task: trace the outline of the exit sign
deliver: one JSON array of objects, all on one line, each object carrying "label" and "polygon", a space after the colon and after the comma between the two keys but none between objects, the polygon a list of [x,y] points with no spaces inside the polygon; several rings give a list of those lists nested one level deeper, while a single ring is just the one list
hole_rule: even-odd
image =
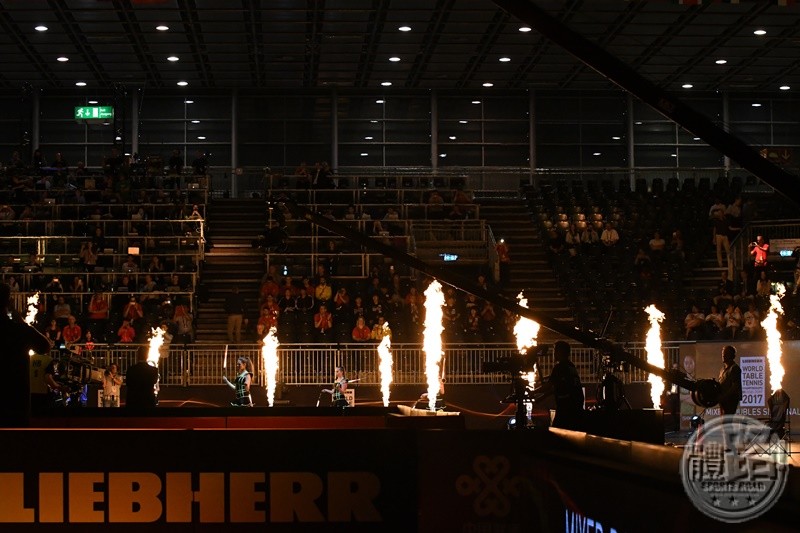
[{"label": "exit sign", "polygon": [[77,120],[106,119],[112,119],[114,115],[114,108],[111,106],[90,106],[86,107],[74,107],[74,118]]}]

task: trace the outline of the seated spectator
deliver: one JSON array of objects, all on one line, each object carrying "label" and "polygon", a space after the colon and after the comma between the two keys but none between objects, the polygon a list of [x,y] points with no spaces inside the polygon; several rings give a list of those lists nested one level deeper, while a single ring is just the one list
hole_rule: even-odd
[{"label": "seated spectator", "polygon": [[51,319],[50,324],[44,329],[43,334],[54,344],[55,348],[59,346],[63,337],[62,333],[64,329],[58,325],[56,319]]},{"label": "seated spectator", "polygon": [[385,320],[385,317],[379,316],[375,324],[373,325],[370,337],[371,337],[371,340],[379,342],[383,340],[384,337],[388,336],[391,341],[392,334],[391,330]]},{"label": "seated spectator", "polygon": [[70,288],[70,292],[79,294],[86,292],[86,288],[84,284],[83,277],[79,276],[74,276],[71,283]]},{"label": "seated spectator", "polygon": [[333,301],[334,307],[337,311],[345,309],[349,307],[350,301],[350,297],[345,287],[341,287],[337,291]]},{"label": "seated spectator", "polygon": [[639,247],[636,255],[634,259],[634,265],[640,269],[651,266],[651,260],[650,256],[643,247]]},{"label": "seated spectator", "polygon": [[135,296],[132,296],[122,311],[122,316],[132,325],[138,325],[140,321],[144,318],[144,314],[142,306],[137,300]]},{"label": "seated spectator", "polygon": [[131,325],[129,319],[123,319],[122,325],[120,327],[117,332],[118,342],[123,343],[133,343],[136,333],[134,329]]},{"label": "seated spectator", "polygon": [[68,324],[63,328],[62,332],[62,336],[65,342],[68,347],[73,344],[79,342],[82,336],[82,330],[80,326],[76,324],[76,319],[74,315],[70,315],[68,318]]},{"label": "seated spectator", "polygon": [[551,229],[548,233],[548,248],[550,252],[556,255],[561,254],[565,249],[565,243],[564,239],[555,229]]},{"label": "seated spectator", "polygon": [[328,286],[327,281],[325,277],[321,277],[319,280],[319,285],[315,289],[314,295],[316,300],[321,304],[328,305],[332,298],[332,290],[330,286]]},{"label": "seated spectator", "polygon": [[600,238],[596,230],[593,226],[587,224],[587,225],[583,230],[580,235],[581,240],[581,244],[586,248],[592,248],[600,242]]},{"label": "seated spectator", "polygon": [[131,273],[134,272],[138,272],[139,268],[137,262],[133,255],[128,255],[127,260],[122,264],[121,268],[122,272],[127,272]]},{"label": "seated spectator", "polygon": [[174,342],[186,344],[193,342],[194,336],[193,318],[187,306],[179,303],[175,305],[173,320],[176,332],[174,338]]},{"label": "seated spectator", "polygon": [[161,261],[160,257],[154,254],[151,258],[146,270],[151,273],[156,274],[160,273],[164,271],[164,266]]},{"label": "seated spectator", "polygon": [[280,293],[280,287],[275,281],[272,276],[268,276],[266,281],[261,285],[259,293],[261,303],[266,302],[268,296],[272,296],[273,298],[277,298]]},{"label": "seated spectator", "polygon": [[702,329],[705,325],[705,316],[699,309],[697,305],[693,305],[690,313],[687,314],[684,320],[685,333],[685,337],[687,340],[691,338],[697,339],[700,335]]},{"label": "seated spectator", "polygon": [[610,222],[607,222],[603,231],[600,237],[600,240],[604,247],[608,249],[615,247],[619,241],[620,237],[617,231]]},{"label": "seated spectator", "polygon": [[314,315],[314,327],[316,335],[316,340],[319,342],[326,342],[332,334],[333,324],[333,317],[325,305],[319,305],[319,312]]},{"label": "seated spectator", "polygon": [[725,328],[726,323],[724,315],[718,311],[718,307],[715,305],[711,305],[710,310],[705,319],[706,324],[705,331],[705,337],[708,339],[714,339],[718,337]]},{"label": "seated spectator", "polygon": [[96,245],[87,240],[82,245],[79,255],[80,261],[84,268],[88,272],[94,272],[99,255]]},{"label": "seated spectator", "polygon": [[476,342],[480,342],[482,339],[482,322],[477,306],[469,308],[466,320],[465,327],[467,341]]},{"label": "seated spectator", "polygon": [[179,275],[175,274],[172,274],[168,283],[167,282],[166,291],[169,292],[183,292],[184,288],[181,283]]},{"label": "seated spectator", "polygon": [[724,317],[726,322],[725,331],[723,335],[723,338],[734,340],[742,327],[742,315],[740,309],[732,304],[728,304]]},{"label": "seated spectator", "polygon": [[66,302],[64,296],[59,295],[56,303],[53,308],[53,317],[57,322],[59,326],[63,328],[68,322],[68,318],[72,315],[72,310],[70,304]]},{"label": "seated spectator", "polygon": [[384,311],[383,307],[385,303],[381,301],[380,293],[373,293],[371,297],[371,301],[367,309],[367,317],[366,315],[367,322],[372,328],[377,322],[379,317],[384,316]]},{"label": "seated spectator", "polygon": [[356,325],[352,330],[351,336],[354,342],[366,342],[370,340],[372,331],[367,325],[363,317],[358,317]]},{"label": "seated spectator", "polygon": [[664,256],[666,249],[666,242],[661,236],[659,231],[655,231],[653,237],[648,244],[650,252],[655,260],[660,260]]},{"label": "seated spectator", "polygon": [[304,314],[310,314],[315,307],[315,302],[314,298],[310,293],[309,295],[305,286],[300,289],[300,293],[296,299],[295,303],[295,307],[299,313]]},{"label": "seated spectator", "polygon": [[751,301],[748,305],[748,310],[744,313],[743,318],[744,323],[742,332],[748,340],[753,340],[757,338],[761,329],[760,316],[756,308],[755,303]]},{"label": "seated spectator", "polygon": [[566,247],[569,255],[573,257],[577,255],[580,250],[581,246],[581,237],[576,225],[573,222],[570,227],[565,236]]},{"label": "seated spectator", "polygon": [[756,285],[756,295],[762,302],[764,301],[768,302],[770,294],[771,294],[772,286],[770,279],[768,277],[767,272],[762,270],[759,274],[759,278]]},{"label": "seated spectator", "polygon": [[5,280],[8,285],[9,285],[10,291],[12,294],[21,290],[19,284],[16,279],[15,276],[10,276]]},{"label": "seated spectator", "polygon": [[713,301],[714,305],[721,309],[726,309],[730,304],[734,303],[734,298],[726,292],[725,286],[718,287],[719,293],[714,296]]},{"label": "seated spectator", "polygon": [[355,323],[358,318],[364,318],[366,322],[368,316],[368,312],[364,305],[363,299],[360,295],[355,297],[353,301],[352,311],[352,315]]},{"label": "seated spectator", "polygon": [[432,219],[441,219],[444,215],[444,200],[440,193],[437,190],[433,190],[429,195],[427,203],[427,218]]},{"label": "seated spectator", "polygon": [[63,293],[64,291],[63,285],[62,285],[58,276],[53,276],[44,288],[44,292],[53,293]]}]

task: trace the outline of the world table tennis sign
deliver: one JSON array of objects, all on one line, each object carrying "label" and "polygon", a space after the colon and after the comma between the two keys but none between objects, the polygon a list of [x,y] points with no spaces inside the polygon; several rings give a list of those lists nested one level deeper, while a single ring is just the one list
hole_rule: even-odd
[{"label": "world table tennis sign", "polygon": [[114,110],[113,106],[76,106],[74,109],[74,118],[77,120],[109,120],[114,118]]}]

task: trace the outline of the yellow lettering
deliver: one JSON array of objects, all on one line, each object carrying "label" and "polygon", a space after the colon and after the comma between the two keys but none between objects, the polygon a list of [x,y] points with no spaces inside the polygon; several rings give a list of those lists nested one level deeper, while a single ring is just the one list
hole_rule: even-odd
[{"label": "yellow lettering", "polygon": [[154,522],[160,518],[162,511],[162,504],[158,497],[161,491],[161,479],[153,473],[141,473],[110,473],[108,480],[108,522],[120,522],[133,523]]},{"label": "yellow lettering", "polygon": [[233,523],[244,523],[248,522],[263,523],[266,519],[266,513],[255,509],[255,504],[266,501],[265,492],[255,491],[255,484],[265,482],[265,473],[244,473],[234,472],[230,474],[229,482],[230,520]]},{"label": "yellow lettering", "polygon": [[38,521],[41,523],[63,523],[64,519],[64,480],[63,473],[39,473],[39,516]]},{"label": "yellow lettering", "polygon": [[168,502],[166,512],[166,518],[167,522],[173,522],[188,523],[192,521],[192,505],[193,499],[191,473],[182,472],[180,473],[166,473],[166,501]]},{"label": "yellow lettering", "polygon": [[0,523],[32,523],[34,520],[34,510],[29,508],[24,507],[24,473],[0,473]]},{"label": "yellow lettering", "polygon": [[324,522],[324,517],[314,501],[321,496],[323,488],[322,480],[316,475],[311,473],[290,472],[286,473],[270,473],[270,510],[272,522],[292,522],[296,515],[299,522]]},{"label": "yellow lettering", "polygon": [[220,523],[225,521],[225,479],[223,473],[199,473],[199,487],[197,491],[193,491],[191,473],[166,473],[167,522],[192,522],[192,503],[197,502],[200,508],[199,519],[201,523]]},{"label": "yellow lettering", "polygon": [[100,523],[104,522],[104,511],[95,509],[95,503],[104,502],[103,493],[95,491],[95,484],[104,482],[104,474],[95,472],[93,473],[70,473],[68,477],[69,481],[69,522],[74,523]]},{"label": "yellow lettering", "polygon": [[368,472],[330,472],[328,476],[328,520],[332,522],[349,522],[353,516],[357,522],[377,522],[382,521],[381,515],[373,502],[380,494],[380,480],[375,474]]}]

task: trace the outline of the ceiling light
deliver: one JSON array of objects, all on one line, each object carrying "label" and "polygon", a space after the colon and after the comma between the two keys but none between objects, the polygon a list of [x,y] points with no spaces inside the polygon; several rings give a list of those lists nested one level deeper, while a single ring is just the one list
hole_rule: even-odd
[{"label": "ceiling light", "polygon": [[191,123],[194,124],[198,124],[201,122],[198,120],[191,120]]},{"label": "ceiling light", "polygon": [[456,140],[456,136],[449,136],[449,139],[452,140]]},{"label": "ceiling light", "polygon": [[169,29],[169,27],[165,25],[159,25],[155,28],[159,31],[168,31]]},{"label": "ceiling light", "polygon": [[188,82],[184,81],[179,81],[178,80],[177,85],[183,87],[188,85]]},{"label": "ceiling light", "polygon": [[519,31],[524,33],[526,32],[530,32],[532,29],[530,27],[526,26],[523,26],[519,28]]},{"label": "ceiling light", "polygon": [[78,81],[80,82],[76,82],[75,85],[79,87],[83,87],[87,85],[87,83],[82,81]]},{"label": "ceiling light", "polygon": [[197,139],[200,140],[206,140],[206,136],[198,136]]},{"label": "ceiling light", "polygon": [[69,61],[69,58],[65,56],[61,56],[57,58],[58,63],[59,62],[65,62]]},{"label": "ceiling light", "polygon": [[466,120],[459,120],[459,123],[462,124],[466,124],[469,122]]},{"label": "ceiling light", "polygon": [[391,62],[397,62],[401,61],[401,58],[396,56],[392,56],[394,57],[390,57],[389,60]]},{"label": "ceiling light", "polygon": [[507,57],[502,57],[498,59],[500,60],[498,61],[503,62],[510,62],[511,60],[511,58]]},{"label": "ceiling light", "polygon": [[474,100],[470,103],[475,104],[479,104],[482,103],[478,100]]},{"label": "ceiling light", "polygon": [[693,86],[691,83],[686,83],[682,85],[682,88],[686,89],[690,89],[694,87]]},{"label": "ceiling light", "polygon": [[695,141],[699,141],[701,140],[700,137],[693,137],[694,142]]},{"label": "ceiling light", "polygon": [[752,107],[760,107],[763,105],[760,103],[754,103],[750,105],[752,105]]},{"label": "ceiling light", "polygon": [[407,26],[401,26],[397,29],[402,32],[406,32],[411,31],[411,27]]},{"label": "ceiling light", "polygon": [[601,154],[601,152],[595,152],[591,155],[596,156],[600,156]]},{"label": "ceiling light", "polygon": [[486,82],[482,84],[484,88],[485,87],[493,87],[494,84],[490,82]]},{"label": "ceiling light", "polygon": [[641,125],[644,123],[641,121],[637,121],[636,120],[635,125]]},{"label": "ceiling light", "polygon": [[387,87],[392,85],[392,82],[388,81],[383,81],[385,82],[381,82],[381,85]]},{"label": "ceiling light", "polygon": [[379,99],[374,102],[377,104],[383,104],[386,102],[382,99]]},{"label": "ceiling light", "polygon": [[779,87],[780,90],[785,91],[790,90],[791,88],[791,87],[787,85],[783,85]]},{"label": "ceiling light", "polygon": [[89,100],[88,103],[89,104],[95,105],[93,104],[98,104],[98,101],[96,100]]},{"label": "ceiling light", "polygon": [[365,140],[373,140],[373,136],[365,136]]},{"label": "ceiling light", "polygon": [[121,136],[117,136],[116,135],[115,140],[119,141],[122,140]]},{"label": "ceiling light", "polygon": [[365,157],[369,155],[367,154],[369,153],[364,152],[360,153],[360,155],[361,157]]},{"label": "ceiling light", "polygon": [[35,28],[36,31],[43,32],[48,31],[48,27],[44,25],[37,25]]},{"label": "ceiling light", "polygon": [[612,140],[621,140],[621,137],[619,136],[612,136]]},{"label": "ceiling light", "polygon": [[179,61],[179,57],[177,56],[169,56],[168,55],[167,60],[171,62],[175,62]]},{"label": "ceiling light", "polygon": [[676,158],[677,156],[678,155],[674,153],[670,155],[672,156],[670,157],[672,157]]},{"label": "ceiling light", "polygon": [[767,33],[766,30],[762,29],[758,29],[753,32],[755,35],[762,36],[766,34]]},{"label": "ceiling light", "polygon": [[441,158],[443,158],[447,157],[447,154],[446,153],[443,153],[439,154],[440,159]]},{"label": "ceiling light", "polygon": [[719,65],[723,65],[727,63],[727,60],[723,59],[719,59],[714,62]]},{"label": "ceiling light", "polygon": [[195,102],[192,100],[188,99],[183,102],[186,104],[192,104]]}]

